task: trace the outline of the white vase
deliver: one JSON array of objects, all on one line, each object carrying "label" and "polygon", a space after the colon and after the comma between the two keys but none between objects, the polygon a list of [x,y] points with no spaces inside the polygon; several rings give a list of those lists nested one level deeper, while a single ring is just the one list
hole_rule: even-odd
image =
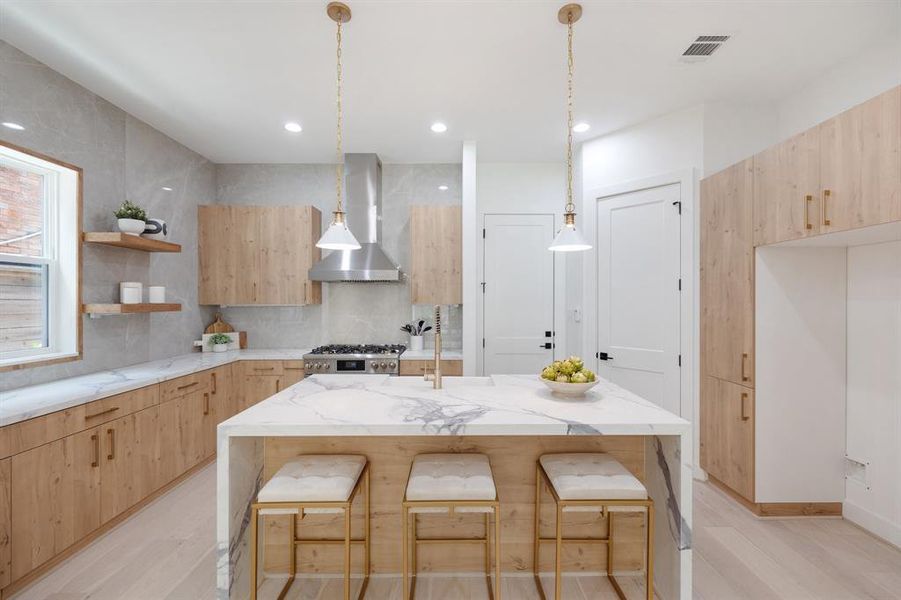
[{"label": "white vase", "polygon": [[423,351],[423,336],[419,335],[420,336],[410,335],[410,345],[409,350],[414,351]]},{"label": "white vase", "polygon": [[216,352],[223,352],[227,351],[228,347],[228,344],[213,344],[213,351]]},{"label": "white vase", "polygon": [[144,230],[146,225],[144,221],[136,219],[121,218],[117,220],[118,227],[121,232],[131,235],[140,235]]}]

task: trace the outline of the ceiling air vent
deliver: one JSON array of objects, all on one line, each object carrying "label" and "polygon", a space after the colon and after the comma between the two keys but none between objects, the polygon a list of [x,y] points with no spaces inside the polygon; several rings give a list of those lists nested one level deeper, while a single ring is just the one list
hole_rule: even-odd
[{"label": "ceiling air vent", "polygon": [[695,41],[682,53],[682,60],[688,62],[695,62],[704,60],[709,57],[724,43],[731,37],[727,35],[703,35],[697,37]]}]

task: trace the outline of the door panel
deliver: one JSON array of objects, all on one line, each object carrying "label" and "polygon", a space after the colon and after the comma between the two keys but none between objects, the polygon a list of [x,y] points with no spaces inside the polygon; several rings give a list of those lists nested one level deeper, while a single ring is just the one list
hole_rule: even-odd
[{"label": "door panel", "polygon": [[754,502],[754,390],[704,375],[701,382],[700,465],[712,476],[749,501]]},{"label": "door panel", "polygon": [[242,411],[277,393],[282,388],[281,376],[265,375],[243,375],[241,382],[241,388],[238,400],[239,411]]},{"label": "door panel", "polygon": [[105,523],[133,506],[148,496],[165,483],[160,478],[160,436],[159,407],[154,406],[106,424],[100,428],[103,439],[101,457],[101,522]]},{"label": "door panel", "polygon": [[762,245],[814,235],[820,232],[821,198],[819,192],[819,137],[817,127],[795,136],[754,156],[754,245]]},{"label": "door panel", "polygon": [[753,201],[753,160],[749,159],[711,176],[701,182],[701,266],[700,270],[701,314],[701,350],[702,368],[705,374],[753,388],[754,374],[754,259],[752,205]]},{"label": "door panel", "polygon": [[99,527],[100,523],[100,461],[100,428],[94,428],[44,445],[12,457],[12,579],[17,579],[37,567]]},{"label": "door panel", "polygon": [[11,528],[12,524],[11,505],[11,458],[0,460],[0,590],[11,582]]},{"label": "door panel", "polygon": [[679,218],[680,184],[675,184],[599,199],[597,203],[597,254],[598,316],[597,349],[609,356],[609,360],[597,361],[598,374],[677,414],[681,413],[679,360],[680,342],[680,225]]},{"label": "door panel", "polygon": [[484,374],[503,373],[537,373],[554,359],[554,253],[547,250],[555,235],[553,215],[485,215],[484,267],[485,279],[484,302]]},{"label": "door panel", "polygon": [[[309,230],[307,224],[310,207],[295,207],[277,206],[258,210],[256,217],[259,221],[260,232],[258,238],[260,257],[259,287],[256,291],[255,302],[261,304],[286,305],[301,305],[306,303],[306,274],[310,267],[308,240],[306,234]],[[304,240],[298,240],[298,236],[302,236]]]},{"label": "door panel", "polygon": [[161,404],[159,408],[161,456],[160,463],[160,471],[163,482],[170,482],[200,462],[204,457],[204,410],[209,391],[198,391]]}]

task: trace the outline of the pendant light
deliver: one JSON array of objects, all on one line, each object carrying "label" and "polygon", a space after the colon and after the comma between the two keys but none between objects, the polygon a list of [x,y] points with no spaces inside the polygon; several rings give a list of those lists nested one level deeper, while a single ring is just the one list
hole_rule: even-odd
[{"label": "pendant light", "polygon": [[336,61],[336,110],[337,114],[336,141],[336,167],[335,178],[336,200],[336,209],[333,213],[333,220],[331,224],[316,244],[319,248],[331,250],[356,250],[361,248],[360,244],[347,226],[343,209],[343,177],[342,120],[342,24],[348,22],[351,17],[351,12],[348,6],[340,2],[330,2],[327,7],[327,14],[337,25],[336,40],[337,44]]},{"label": "pendant light", "polygon": [[567,46],[568,58],[567,103],[567,186],[566,191],[567,199],[564,211],[564,222],[548,250],[560,252],[583,251],[592,248],[577,230],[575,223],[575,206],[573,202],[573,165],[572,161],[573,149],[573,73],[574,69],[573,46],[573,24],[581,17],[582,7],[578,4],[567,4],[558,11],[558,20],[568,27],[568,42]]}]

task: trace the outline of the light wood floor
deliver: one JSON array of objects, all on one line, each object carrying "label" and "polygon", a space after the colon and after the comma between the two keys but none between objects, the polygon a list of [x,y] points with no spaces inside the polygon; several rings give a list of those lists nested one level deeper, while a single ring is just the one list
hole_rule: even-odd
[{"label": "light wood floor", "polygon": [[[710,485],[696,482],[694,497],[694,596],[702,600],[765,599],[808,600],[901,599],[901,552],[840,519],[758,519]],[[215,598],[215,465],[209,466],[73,557],[14,598],[18,600],[205,600]],[[417,586],[418,600],[480,600],[487,597],[483,578],[422,578]],[[565,577],[563,594],[567,600],[616,598],[609,585],[602,577]],[[295,584],[287,597],[292,600],[325,600],[341,597],[340,581],[318,579]],[[538,600],[531,577],[503,577],[504,600]],[[399,578],[372,578],[367,598],[386,600],[401,598]],[[629,598],[643,598],[640,578],[622,578]],[[280,588],[278,581],[266,581],[267,590]],[[553,582],[545,581],[546,591]]]}]

